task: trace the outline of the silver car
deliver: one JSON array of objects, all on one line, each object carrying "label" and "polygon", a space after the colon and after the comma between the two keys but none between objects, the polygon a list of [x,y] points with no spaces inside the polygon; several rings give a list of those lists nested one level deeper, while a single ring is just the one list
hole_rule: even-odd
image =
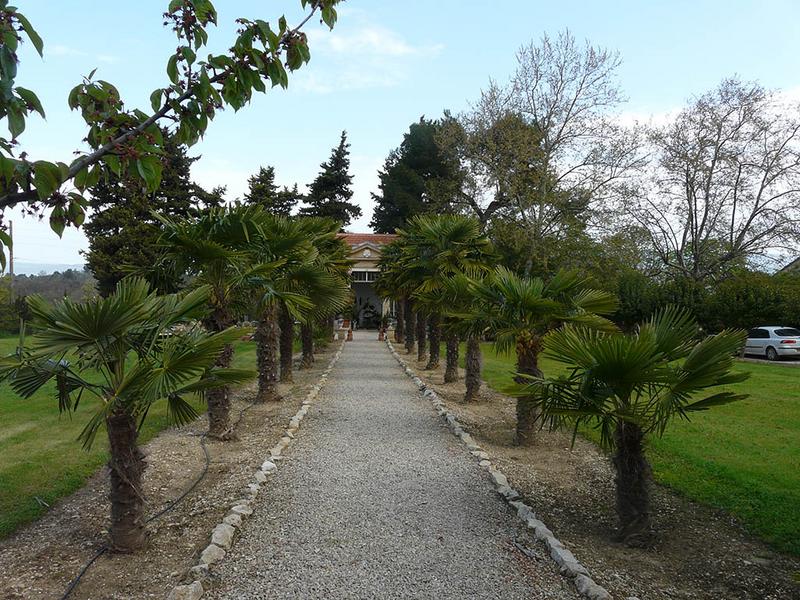
[{"label": "silver car", "polygon": [[800,357],[800,329],[783,326],[760,326],[749,330],[745,348],[745,354],[762,356],[773,362],[781,357]]}]

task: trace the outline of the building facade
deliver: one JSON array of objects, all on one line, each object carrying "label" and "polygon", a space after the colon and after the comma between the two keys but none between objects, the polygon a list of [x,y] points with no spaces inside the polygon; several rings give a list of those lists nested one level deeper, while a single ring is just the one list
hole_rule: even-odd
[{"label": "building facade", "polygon": [[397,236],[393,234],[371,234],[343,233],[339,235],[350,247],[349,257],[353,264],[351,271],[351,285],[355,298],[355,305],[358,311],[357,325],[362,328],[376,328],[380,325],[381,315],[391,312],[391,301],[381,298],[375,290],[374,284],[380,271],[378,264],[381,254],[381,247],[395,240]]}]

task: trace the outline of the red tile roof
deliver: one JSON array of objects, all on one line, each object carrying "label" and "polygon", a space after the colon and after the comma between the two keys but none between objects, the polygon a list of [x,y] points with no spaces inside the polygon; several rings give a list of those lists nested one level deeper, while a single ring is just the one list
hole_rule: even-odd
[{"label": "red tile roof", "polygon": [[367,242],[379,245],[387,244],[393,241],[397,238],[397,234],[384,234],[362,233],[340,233],[339,236],[345,240],[351,247]]}]

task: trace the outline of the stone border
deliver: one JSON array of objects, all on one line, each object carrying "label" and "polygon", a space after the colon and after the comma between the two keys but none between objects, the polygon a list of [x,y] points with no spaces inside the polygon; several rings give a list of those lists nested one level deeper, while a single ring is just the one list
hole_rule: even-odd
[{"label": "stone border", "polygon": [[533,509],[522,501],[519,492],[511,487],[506,476],[491,463],[489,454],[478,445],[470,434],[466,432],[435,391],[425,383],[403,359],[395,349],[391,341],[387,339],[387,345],[395,358],[422,393],[432,404],[438,413],[446,422],[451,432],[463,442],[472,456],[479,460],[478,464],[489,473],[499,495],[516,510],[517,514],[533,532],[535,538],[544,544],[552,558],[559,568],[562,574],[572,579],[578,593],[589,600],[612,600],[611,594],[604,588],[593,581],[588,571],[541,520],[537,519]]},{"label": "stone border", "polygon": [[319,382],[311,387],[297,413],[291,418],[283,435],[275,446],[271,448],[267,457],[259,469],[255,471],[252,482],[245,487],[245,497],[234,502],[229,511],[218,525],[211,532],[210,544],[201,552],[198,563],[188,570],[188,578],[192,582],[176,586],[169,593],[168,600],[199,600],[203,595],[205,590],[203,584],[211,581],[211,567],[222,560],[231,549],[236,533],[243,527],[243,521],[253,513],[253,503],[261,488],[277,470],[276,462],[281,460],[283,451],[290,445],[303,419],[307,414],[310,406],[321,390],[344,348],[343,341],[320,376]]}]

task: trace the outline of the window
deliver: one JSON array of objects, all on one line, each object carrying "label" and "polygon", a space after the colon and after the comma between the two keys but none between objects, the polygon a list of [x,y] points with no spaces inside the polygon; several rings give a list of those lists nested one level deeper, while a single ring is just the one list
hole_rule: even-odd
[{"label": "window", "polygon": [[748,332],[748,339],[768,339],[770,336],[768,331],[764,329],[753,329]]},{"label": "window", "polygon": [[375,282],[380,272],[370,271],[353,271],[351,274],[351,278],[353,282],[361,283],[368,282]]},{"label": "window", "polygon": [[800,337],[800,330],[793,328],[786,328],[782,329],[775,329],[775,335],[779,337]]}]

